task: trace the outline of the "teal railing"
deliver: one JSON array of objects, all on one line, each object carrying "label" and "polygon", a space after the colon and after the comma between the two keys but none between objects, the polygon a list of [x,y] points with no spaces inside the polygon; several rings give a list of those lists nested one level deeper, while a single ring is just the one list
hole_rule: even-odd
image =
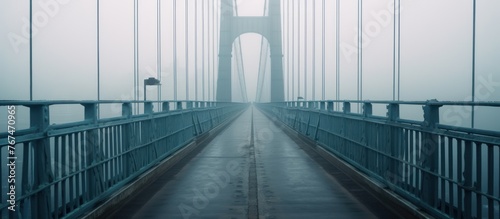
[{"label": "teal railing", "polygon": [[[199,136],[241,112],[248,104],[191,101],[161,102],[93,101],[0,101],[0,107],[11,109],[16,108],[28,108],[30,118],[19,118],[15,110],[9,110],[9,122],[25,120],[29,120],[29,128],[0,133],[0,159],[2,164],[0,170],[2,189],[0,211],[0,218],[75,218],[90,210],[126,184]],[[66,106],[71,105],[83,108],[84,117],[83,121],[61,124],[51,124],[50,112],[51,106]],[[121,105],[121,116],[103,119],[98,119],[98,107],[106,104]],[[134,106],[140,106],[143,113],[133,114]],[[162,107],[162,112],[154,112],[153,107],[157,104]],[[7,167],[8,162],[15,162],[14,168]],[[13,177],[16,181],[8,180]]]},{"label": "teal railing", "polygon": [[[500,102],[440,102],[436,101],[416,102],[366,101],[296,101],[294,102],[260,104],[257,106],[267,114],[314,141],[321,146],[372,178],[382,183],[423,210],[438,218],[500,218],[500,132],[491,129],[486,130],[450,125],[440,121],[440,117],[453,115],[457,117],[461,114],[451,108],[468,109],[461,111],[469,112],[474,107],[483,107],[496,110],[489,118],[495,124],[499,123]],[[421,120],[401,119],[400,108],[406,108],[422,105]],[[385,106],[385,115],[373,115],[373,105]],[[351,105],[358,105],[362,110],[358,113],[351,112]],[[446,108],[447,112],[440,112],[441,107]]]}]

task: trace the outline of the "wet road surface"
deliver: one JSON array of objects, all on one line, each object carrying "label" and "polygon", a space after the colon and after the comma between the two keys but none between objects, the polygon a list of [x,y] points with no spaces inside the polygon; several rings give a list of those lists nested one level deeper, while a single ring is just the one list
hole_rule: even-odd
[{"label": "wet road surface", "polygon": [[307,218],[387,218],[396,217],[379,203],[372,206],[366,206],[359,201],[332,176],[332,171],[319,163],[307,153],[262,113],[251,107],[197,153],[175,165],[160,178],[114,214],[112,218]]}]

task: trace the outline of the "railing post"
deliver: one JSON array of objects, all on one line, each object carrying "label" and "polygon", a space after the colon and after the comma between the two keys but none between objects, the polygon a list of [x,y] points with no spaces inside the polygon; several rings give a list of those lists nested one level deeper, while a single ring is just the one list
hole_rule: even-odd
[{"label": "railing post", "polygon": [[128,118],[130,118],[132,115],[132,104],[130,103],[123,103],[122,106],[122,116]]},{"label": "railing post", "polygon": [[[38,190],[41,186],[46,185],[52,182],[54,177],[51,166],[50,151],[50,145],[49,138],[46,137],[32,142],[33,165],[35,169],[33,173],[34,174],[32,190]],[[41,218],[50,217],[50,194],[47,188],[34,194],[31,203],[32,213],[32,217],[37,218]],[[36,105],[34,106],[30,106],[30,128],[37,128],[37,132],[45,132],[50,123],[49,108],[47,105]]]},{"label": "railing post", "polygon": [[182,110],[183,106],[182,108],[182,103],[183,102],[179,101],[178,100],[176,110]]},{"label": "railing post", "polygon": [[320,104],[320,108],[321,110],[325,110],[326,108],[325,109],[326,103],[327,102],[321,101]]},{"label": "railing post", "polygon": [[162,104],[162,108],[163,112],[169,112],[170,110],[170,105],[168,101],[167,102],[163,102]]},{"label": "railing post", "polygon": [[351,106],[350,102],[344,102],[343,105],[343,112],[346,113],[346,114],[351,112]]},{"label": "railing post", "polygon": [[[86,130],[85,147],[86,152],[85,154],[85,158],[87,166],[86,169],[86,187],[87,193],[89,200],[96,196],[99,192],[103,192],[98,190],[98,187],[103,189],[98,181],[103,178],[98,176],[102,173],[100,166],[95,167],[87,169],[87,167],[92,165],[96,162],[99,162],[99,158],[100,144],[97,129],[92,129],[87,131]],[[97,104],[84,104],[85,112],[85,120],[89,121],[93,124],[97,124]]]},{"label": "railing post", "polygon": [[[121,147],[122,147],[121,151],[128,151],[131,147],[133,140],[131,139],[135,138],[134,134],[132,131],[132,125],[131,123],[123,124],[121,136],[122,134],[122,142]],[[122,173],[124,178],[128,177],[131,172],[132,166],[132,161],[130,153],[123,155],[122,166]],[[123,103],[122,106],[122,116],[125,118],[130,118],[132,115],[132,104],[130,103]],[[167,104],[163,103],[163,110],[168,110],[169,108],[168,102],[166,102]]]},{"label": "railing post", "polygon": [[334,106],[334,102],[332,101],[328,101],[327,104],[327,111],[332,112],[333,112]]},{"label": "railing post", "polygon": [[148,101],[146,102],[144,102],[144,114],[152,114],[154,113],[154,109],[153,109],[154,107],[152,102]]},{"label": "railing post", "polygon": [[[388,131],[387,129],[388,136],[385,138],[387,142],[386,145],[387,148],[385,150],[390,152],[390,155],[394,157],[401,158],[406,148],[400,146],[400,129],[394,126],[389,126]],[[388,181],[389,179],[392,184],[396,184],[401,183],[404,179],[401,177],[405,177],[403,168],[399,165],[403,165],[399,161],[391,158],[384,157],[382,159],[386,160],[386,165],[385,169],[389,171],[385,173]],[[387,105],[387,115],[386,113],[389,122],[396,123],[400,116],[400,109],[399,104],[395,103],[391,103]],[[400,167],[398,170],[398,166]]]},{"label": "railing post", "polygon": [[[431,132],[436,128],[436,127],[439,122],[439,108],[442,105],[434,104],[429,104],[429,102],[423,107],[424,115],[424,119],[423,128],[427,130],[422,133],[422,143],[420,160],[419,161],[424,169],[433,173],[437,172],[439,159],[438,152],[439,143],[438,142],[439,136]],[[423,172],[422,183],[421,181],[422,188],[421,197],[423,201],[431,206],[435,206],[438,192],[438,178],[430,173]],[[435,100],[431,100],[431,102],[438,102]],[[466,153],[465,156],[469,156]],[[469,155],[472,156],[472,153]]]},{"label": "railing post", "polygon": [[373,108],[371,103],[363,103],[363,116],[365,117],[369,117],[371,116],[373,112]]},{"label": "railing post", "polygon": [[399,104],[394,103],[390,103],[392,104],[387,105],[387,116],[390,121],[397,121],[395,120],[399,119],[400,112],[399,108]]}]

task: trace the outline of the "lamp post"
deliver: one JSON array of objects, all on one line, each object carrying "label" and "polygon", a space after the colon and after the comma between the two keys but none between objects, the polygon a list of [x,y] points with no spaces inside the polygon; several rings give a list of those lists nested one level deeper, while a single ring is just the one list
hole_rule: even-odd
[{"label": "lamp post", "polygon": [[148,100],[147,99],[147,97],[146,86],[150,85],[151,86],[156,86],[161,85],[160,80],[157,79],[153,77],[148,77],[150,78],[144,79],[144,101]]}]

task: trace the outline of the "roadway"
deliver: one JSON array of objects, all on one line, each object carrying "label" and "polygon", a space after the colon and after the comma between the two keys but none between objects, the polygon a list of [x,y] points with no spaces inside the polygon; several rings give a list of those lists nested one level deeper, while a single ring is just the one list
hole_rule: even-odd
[{"label": "roadway", "polygon": [[308,150],[300,140],[288,136],[262,113],[251,106],[210,142],[174,166],[115,213],[112,218],[314,218],[398,218],[373,196],[355,183],[347,176],[319,156]]}]

